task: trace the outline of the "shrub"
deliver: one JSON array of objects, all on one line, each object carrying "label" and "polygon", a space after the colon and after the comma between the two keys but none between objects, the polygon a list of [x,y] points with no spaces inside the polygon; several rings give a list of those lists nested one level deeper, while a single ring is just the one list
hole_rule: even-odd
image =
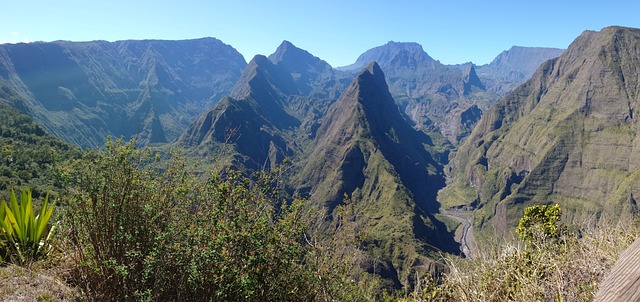
[{"label": "shrub", "polygon": [[23,264],[38,260],[46,257],[51,250],[51,238],[55,227],[49,228],[48,224],[53,212],[53,205],[49,205],[48,200],[48,196],[45,198],[38,215],[36,216],[33,209],[32,194],[30,189],[23,189],[19,203],[15,193],[12,189],[10,200],[8,204],[3,198],[0,204],[0,260],[4,259],[8,261]]},{"label": "shrub", "polygon": [[[519,243],[505,243],[477,251],[474,259],[446,258],[450,270],[440,280],[425,280],[417,291],[404,299],[418,301],[592,301],[606,272],[612,267],[620,253],[639,237],[640,229],[631,222],[613,225],[601,220],[597,225],[588,224],[580,228],[580,236],[566,232],[559,232],[553,240],[524,245]],[[539,207],[534,211],[529,211],[529,217],[545,218],[532,225],[541,226],[540,221],[558,225],[559,207],[551,206],[546,208]],[[525,237],[528,238],[549,238],[554,228],[548,227],[544,237]]]},{"label": "shrub", "polygon": [[198,177],[180,156],[173,156],[162,164],[153,159],[150,152],[136,149],[134,141],[123,145],[120,141],[109,141],[103,151],[87,151],[81,160],[67,170],[68,180],[72,185],[70,203],[66,215],[78,267],[77,280],[90,300],[120,301],[143,300],[186,301],[218,300],[225,301],[254,301],[313,300],[316,296],[314,273],[303,261],[306,249],[302,242],[304,227],[300,200],[287,201],[278,199],[278,188],[271,185],[277,180],[271,175],[264,173],[251,180],[234,171],[227,171],[223,176],[215,172],[207,177]]},{"label": "shrub", "polygon": [[524,216],[520,220],[518,225],[515,230],[519,237],[526,242],[535,243],[543,243],[551,239],[557,239],[563,229],[563,227],[558,224],[561,216],[561,210],[558,204],[554,205],[539,205],[527,207],[524,212]]}]

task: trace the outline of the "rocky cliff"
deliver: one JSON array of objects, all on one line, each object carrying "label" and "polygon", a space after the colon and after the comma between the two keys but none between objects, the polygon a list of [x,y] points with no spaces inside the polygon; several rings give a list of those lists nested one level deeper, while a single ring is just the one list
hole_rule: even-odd
[{"label": "rocky cliff", "polygon": [[639,195],[640,165],[637,109],[639,105],[640,30],[620,27],[608,27],[599,32],[588,31],[579,36],[561,56],[540,66],[531,79],[507,96],[485,113],[469,138],[461,147],[451,165],[453,170],[447,188],[440,192],[439,198],[445,206],[469,205],[476,208],[474,224],[485,230],[495,230],[502,232],[512,229],[522,212],[522,208],[534,204],[559,203],[569,218],[590,215],[610,215],[617,218],[637,211],[636,199]]}]

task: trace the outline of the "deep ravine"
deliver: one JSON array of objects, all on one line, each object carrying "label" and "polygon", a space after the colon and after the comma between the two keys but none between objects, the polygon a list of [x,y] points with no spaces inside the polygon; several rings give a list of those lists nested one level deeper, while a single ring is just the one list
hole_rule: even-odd
[{"label": "deep ravine", "polygon": [[[473,258],[474,252],[476,248],[474,235],[473,230],[473,226],[467,212],[463,211],[453,210],[445,210],[441,212],[441,216],[442,215],[460,222],[461,223],[456,230],[456,239],[459,237],[459,242],[461,246],[461,250],[465,258]],[[460,236],[457,235],[458,234],[458,230],[460,230]]]}]

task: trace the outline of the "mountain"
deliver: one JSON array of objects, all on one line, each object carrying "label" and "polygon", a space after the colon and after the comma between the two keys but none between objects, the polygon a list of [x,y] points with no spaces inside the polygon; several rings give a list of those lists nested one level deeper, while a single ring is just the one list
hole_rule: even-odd
[{"label": "mountain", "polygon": [[[433,211],[438,206],[431,204],[435,200],[434,189],[440,185],[429,186],[435,182],[429,180],[430,173],[436,171],[437,164],[423,145],[434,145],[426,134],[413,129],[402,116],[388,90],[384,74],[377,63],[371,62],[348,87],[339,99],[328,110],[318,130],[309,161],[303,172],[301,178],[310,180],[314,183],[341,181],[343,185],[328,184],[325,188],[333,193],[316,194],[327,202],[339,202],[343,193],[353,191],[362,177],[326,177],[328,170],[332,174],[345,164],[339,161],[348,158],[360,158],[364,161],[356,160],[354,170],[364,170],[357,164],[365,164],[369,160],[363,157],[363,152],[370,156],[375,151],[392,163],[399,175],[405,178],[405,183],[412,183],[408,187],[422,206]],[[330,154],[332,158],[326,158],[326,154]]]},{"label": "mountain", "polygon": [[415,130],[400,112],[389,92],[383,72],[377,64],[371,64],[354,79],[351,73],[334,70],[325,62],[285,40],[270,57],[256,56],[247,66],[231,93],[197,119],[173,145],[187,148],[192,155],[203,158],[213,158],[249,172],[262,168],[270,169],[287,157],[293,163],[284,180],[288,187],[310,198],[310,206],[325,212],[332,218],[334,208],[343,202],[343,193],[349,193],[357,206],[358,216],[367,221],[366,232],[369,236],[362,249],[373,258],[363,265],[390,280],[397,286],[410,284],[416,270],[434,270],[434,262],[428,258],[436,256],[439,251],[429,246],[436,246],[447,252],[457,253],[458,246],[444,224],[430,213],[437,213],[436,192],[445,185],[441,162],[444,156],[439,148],[444,140],[441,136],[432,138],[423,132]]},{"label": "mountain", "polygon": [[502,96],[512,91],[518,86],[530,78],[541,64],[546,61],[560,56],[565,49],[536,47],[527,47],[513,46],[513,47],[499,54],[491,63],[477,67],[478,75],[489,85],[488,89],[496,92]]},{"label": "mountain", "polygon": [[228,153],[235,158],[234,164],[239,167],[258,169],[264,166],[268,167],[279,162],[275,158],[289,155],[287,143],[283,137],[283,131],[299,125],[300,121],[287,110],[283,102],[287,99],[287,93],[291,93],[295,89],[291,79],[281,78],[275,70],[275,66],[264,56],[256,56],[248,65],[230,97],[226,97],[202,115],[184,131],[175,144],[181,147],[197,149],[202,155],[217,154],[220,147],[227,143],[234,148]]},{"label": "mountain", "polygon": [[311,94],[313,90],[318,88],[319,81],[323,79],[332,77],[334,73],[333,68],[326,62],[314,56],[308,52],[295,46],[290,41],[283,41],[276,51],[267,58],[273,63],[279,66],[286,73],[290,74],[295,85],[298,91],[297,95],[307,95]]},{"label": "mountain", "polygon": [[230,92],[246,64],[243,57],[231,47],[212,37],[194,40],[172,41],[151,40],[107,42],[103,41],[83,42],[73,42],[59,41],[48,43],[43,42],[0,45],[0,81],[19,94],[22,100],[18,107],[34,117],[49,131],[59,137],[83,147],[93,147],[102,145],[108,135],[123,136],[127,139],[136,136],[141,144],[169,142],[173,140],[201,113]]},{"label": "mountain", "polygon": [[360,55],[355,64],[340,68],[346,70],[360,70],[373,61],[377,62],[387,77],[392,95],[404,98],[416,98],[439,93],[445,98],[457,97],[464,93],[464,74],[457,68],[444,65],[430,57],[419,44],[411,42],[393,42],[371,49]]},{"label": "mountain", "polygon": [[510,92],[529,78],[540,64],[561,54],[563,50],[550,48],[514,47],[502,53],[490,64],[476,67],[473,63],[454,65],[445,65],[434,59],[425,52],[420,44],[412,42],[393,42],[371,49],[360,55],[354,64],[338,68],[342,70],[360,70],[371,61],[377,61],[386,75],[391,93],[404,113],[420,128],[439,131],[455,145],[469,134],[476,120],[462,117],[462,113],[479,109],[484,111],[506,94]]},{"label": "mountain", "polygon": [[409,42],[390,42],[384,45],[368,50],[359,57],[354,64],[340,68],[344,70],[363,67],[370,61],[377,61],[387,77],[390,92],[402,110],[415,124],[419,128],[438,131],[455,144],[470,131],[459,127],[463,123],[459,114],[475,105],[486,107],[500,99],[497,94],[486,93],[484,84],[477,74],[474,66],[470,65],[463,68],[456,66],[447,66],[432,58],[425,52],[420,44]]},{"label": "mountain", "polygon": [[448,186],[438,194],[443,207],[466,206],[476,209],[474,213],[476,225],[487,232],[494,229],[499,233],[512,230],[524,207],[536,204],[559,203],[568,219],[592,215],[613,217],[619,219],[637,212],[636,199],[639,195],[640,167],[637,107],[639,109],[640,29],[609,27],[598,32],[587,31],[580,35],[559,58],[548,61],[539,67],[531,79],[503,99],[483,115],[470,136],[461,146],[451,165],[452,171]]},{"label": "mountain", "polygon": [[336,68],[342,70],[361,70],[367,67],[370,62],[375,61],[382,66],[395,64],[402,65],[418,65],[427,62],[433,63],[437,62],[425,52],[420,44],[413,42],[397,42],[391,41],[384,45],[376,47],[369,50],[359,56],[354,64]]},{"label": "mountain", "polygon": [[[315,135],[320,119],[346,86],[346,74],[333,70],[330,65],[285,40],[269,58],[258,55],[248,64],[230,94],[202,115],[184,131],[174,145],[189,148],[204,157],[214,153],[231,161],[233,165],[239,168],[257,169],[278,164],[285,157],[296,157]],[[223,154],[218,151],[225,147]]]},{"label": "mountain", "polygon": [[384,74],[376,63],[372,62],[355,78],[342,95],[329,109],[319,128],[303,169],[297,177],[300,191],[309,192],[312,203],[319,204],[331,215],[335,206],[342,203],[345,192],[351,195],[358,220],[367,226],[363,247],[379,264],[377,270],[383,276],[394,280],[398,284],[408,285],[416,270],[427,270],[434,262],[426,257],[438,254],[433,245],[451,253],[456,247],[443,224],[430,214],[436,212],[439,207],[435,200],[435,192],[445,184],[441,168],[426,148],[433,145],[429,136],[412,128],[403,117],[388,90]]}]

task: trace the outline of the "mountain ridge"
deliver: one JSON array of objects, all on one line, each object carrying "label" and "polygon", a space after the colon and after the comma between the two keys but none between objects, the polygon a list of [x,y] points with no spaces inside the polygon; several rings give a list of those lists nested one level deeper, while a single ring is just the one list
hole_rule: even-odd
[{"label": "mountain ridge", "polygon": [[[0,44],[0,79],[13,90],[19,93],[24,101],[23,105],[49,132],[83,147],[100,146],[107,135],[122,136],[128,139],[140,134],[140,144],[171,141],[188,125],[186,120],[194,118],[229,91],[239,76],[241,70],[246,64],[240,53],[215,38],[182,41],[159,40],[108,42],[101,41],[85,42],[40,42],[25,44]],[[144,141],[145,136],[154,141]]]},{"label": "mountain ridge", "polygon": [[[403,112],[420,128],[439,131],[455,146],[470,133],[477,120],[475,110],[486,110],[501,98],[504,93],[509,92],[526,80],[530,69],[529,65],[539,65],[552,55],[545,54],[552,51],[546,48],[512,48],[512,52],[506,51],[496,57],[492,63],[485,66],[476,66],[472,63],[456,65],[445,65],[432,58],[425,52],[420,44],[413,42],[392,42],[373,48],[363,53],[354,64],[337,68],[343,70],[347,70],[366,65],[365,60],[377,61],[386,74],[391,93]],[[521,69],[517,63],[526,60],[527,66]],[[471,115],[463,113],[474,111]],[[501,56],[506,59],[500,60]]]},{"label": "mountain ridge", "polygon": [[570,216],[611,214],[618,218],[637,212],[634,199],[640,193],[632,184],[640,181],[639,158],[634,151],[638,141],[635,135],[638,125],[634,110],[638,106],[636,98],[640,63],[640,30],[620,27],[607,27],[598,32],[586,31],[573,42],[564,54],[543,64],[529,81],[518,88],[485,113],[467,141],[461,146],[452,167],[455,171],[447,188],[440,193],[440,200],[448,206],[476,203],[482,210],[476,211],[476,220],[481,228],[494,228],[503,233],[513,225],[524,206],[552,201],[560,204]]},{"label": "mountain ridge", "polygon": [[[326,108],[333,102],[346,86],[343,78],[346,74],[336,72],[325,62],[304,50],[296,47],[288,41],[284,41],[273,54],[267,57],[260,55],[255,56],[243,71],[242,75],[235,85],[228,98],[223,99],[224,103],[213,106],[185,131],[174,145],[195,147],[207,155],[213,149],[229,144],[234,145],[234,152],[239,152],[233,161],[240,167],[270,167],[279,163],[282,158],[292,156],[300,152],[303,147],[301,143],[312,139],[315,135],[320,117],[326,112]],[[226,108],[233,108],[235,118],[221,118],[220,114],[225,115]],[[228,137],[223,133],[231,129],[238,130],[234,136]],[[253,147],[259,147],[260,152],[250,152]],[[204,121],[215,121],[204,127]],[[252,144],[249,137],[261,143]],[[261,139],[260,133],[267,135]],[[226,124],[220,125],[223,120]],[[204,137],[215,138],[210,140]]]}]

